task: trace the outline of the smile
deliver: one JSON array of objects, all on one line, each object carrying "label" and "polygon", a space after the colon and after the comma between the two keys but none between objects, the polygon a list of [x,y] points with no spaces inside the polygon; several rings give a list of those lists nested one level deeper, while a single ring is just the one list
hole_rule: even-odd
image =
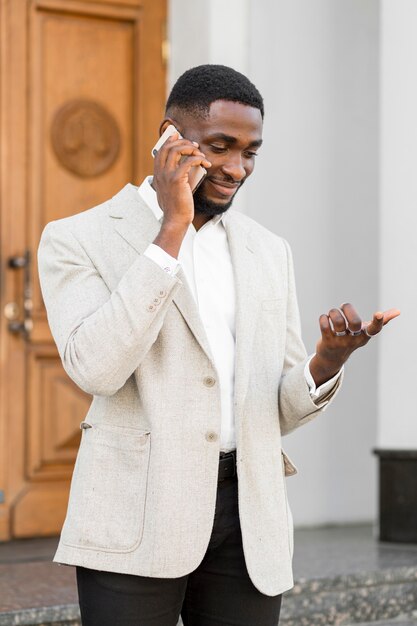
[{"label": "smile", "polygon": [[218,194],[229,197],[233,195],[236,191],[240,185],[240,183],[231,183],[224,181],[220,181],[212,179],[206,179],[212,186]]}]

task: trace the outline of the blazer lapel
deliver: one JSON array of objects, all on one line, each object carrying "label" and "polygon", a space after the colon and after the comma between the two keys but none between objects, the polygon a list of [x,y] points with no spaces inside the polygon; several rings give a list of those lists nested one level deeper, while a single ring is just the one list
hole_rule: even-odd
[{"label": "blazer lapel", "polygon": [[127,241],[137,253],[142,254],[154,239],[159,231],[161,225],[151,210],[141,199],[135,186],[128,184],[117,194],[112,198],[109,215],[113,222],[114,227],[121,237]]},{"label": "blazer lapel", "polygon": [[254,287],[260,276],[258,269],[258,260],[255,247],[252,243],[250,233],[246,227],[232,210],[225,222],[234,272],[236,297],[236,346],[235,369],[235,400],[237,409],[243,409],[246,396],[251,364],[251,354],[254,336],[257,323],[260,303],[256,300]]},{"label": "blazer lapel", "polygon": [[180,268],[177,275],[183,283],[183,287],[176,294],[173,299],[174,303],[180,311],[191,331],[209,359],[213,367],[215,368],[214,362],[205,330],[195,301],[191,291],[188,285],[187,280],[182,268]]},{"label": "blazer lapel", "polygon": [[[115,229],[134,249],[137,253],[142,254],[159,233],[160,223],[156,218],[151,209],[141,200],[136,187],[128,183],[118,194],[112,198],[109,215],[113,220]],[[205,331],[201,321],[198,309],[181,267],[176,275],[182,281],[182,287],[174,297],[173,301],[198,342],[214,366],[213,359]]]}]

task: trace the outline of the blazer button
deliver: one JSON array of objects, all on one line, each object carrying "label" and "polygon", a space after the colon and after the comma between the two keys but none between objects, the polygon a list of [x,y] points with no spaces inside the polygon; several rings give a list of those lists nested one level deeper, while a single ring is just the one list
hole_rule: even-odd
[{"label": "blazer button", "polygon": [[150,313],[151,312],[155,310],[155,306],[153,304],[149,304],[151,305],[148,305],[147,309]]},{"label": "blazer button", "polygon": [[161,290],[159,292],[159,297],[162,298],[166,296],[166,292],[167,291]]},{"label": "blazer button", "polygon": [[153,301],[154,304],[157,305],[161,302],[160,298],[154,298]]},{"label": "blazer button", "polygon": [[214,442],[218,440],[218,434],[213,431],[207,431],[205,437],[208,442]]},{"label": "blazer button", "polygon": [[203,381],[205,386],[209,387],[213,387],[214,386],[216,382],[214,378],[209,376],[206,376]]}]

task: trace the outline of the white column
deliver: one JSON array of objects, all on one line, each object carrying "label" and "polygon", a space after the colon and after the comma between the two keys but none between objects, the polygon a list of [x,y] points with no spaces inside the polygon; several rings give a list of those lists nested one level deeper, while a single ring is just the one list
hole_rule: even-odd
[{"label": "white column", "polygon": [[207,62],[227,65],[247,75],[250,53],[249,26],[249,0],[210,0],[210,20],[209,24],[210,32],[210,60]]},{"label": "white column", "polygon": [[[168,91],[172,86],[176,79],[186,70],[197,65],[210,63],[227,65],[247,75],[250,52],[249,29],[249,8],[250,0],[169,0],[169,20],[170,62],[168,76]],[[233,208],[246,213],[246,202],[247,190],[245,186],[239,193],[233,203]]]},{"label": "white column", "polygon": [[183,72],[192,67],[209,62],[210,49],[211,45],[209,24],[210,20],[210,3],[199,0],[168,0],[168,32],[170,47],[170,53],[168,73],[168,92],[176,80]]},{"label": "white column", "polygon": [[[319,335],[318,315],[345,301],[352,301],[364,317],[380,306],[378,294],[379,271],[378,254],[378,132],[378,70],[378,0],[265,0],[251,3],[250,38],[250,68],[254,81],[264,96],[266,113],[263,146],[249,187],[248,214],[289,240],[293,250],[304,339],[308,350],[313,351]],[[375,518],[376,507],[376,461],[370,452],[376,443],[377,423],[377,341],[355,355],[347,365],[344,387],[332,408],[312,422],[284,439],[283,444],[299,467],[299,475],[287,481],[296,525],[363,521]]]},{"label": "white column", "polygon": [[250,0],[177,0],[169,0],[169,34],[171,53],[168,79],[170,88],[178,77],[185,71],[194,66],[207,63],[211,63],[227,65],[243,73],[247,73],[250,47],[249,42],[249,8]]},{"label": "white column", "polygon": [[379,392],[379,423],[378,446],[384,448],[417,449],[417,419],[414,404],[417,369],[416,365],[417,345],[416,317],[417,311],[417,85],[416,78],[417,56],[417,3],[413,0],[381,0],[381,118],[380,235],[380,279],[381,307],[399,307],[403,314],[388,327],[380,343]]}]

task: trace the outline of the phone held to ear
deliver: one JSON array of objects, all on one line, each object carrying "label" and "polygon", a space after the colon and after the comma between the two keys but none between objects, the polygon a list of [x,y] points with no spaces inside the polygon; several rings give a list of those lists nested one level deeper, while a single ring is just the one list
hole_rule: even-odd
[{"label": "phone held to ear", "polygon": [[[194,193],[203,180],[207,173],[206,169],[201,166],[195,166],[190,169],[189,175],[189,183],[193,194]],[[169,125],[157,142],[152,150],[152,156],[154,157],[169,137],[173,135],[174,133],[178,133],[180,138],[182,137],[177,129],[173,125]],[[181,160],[188,158],[184,155]]]}]

